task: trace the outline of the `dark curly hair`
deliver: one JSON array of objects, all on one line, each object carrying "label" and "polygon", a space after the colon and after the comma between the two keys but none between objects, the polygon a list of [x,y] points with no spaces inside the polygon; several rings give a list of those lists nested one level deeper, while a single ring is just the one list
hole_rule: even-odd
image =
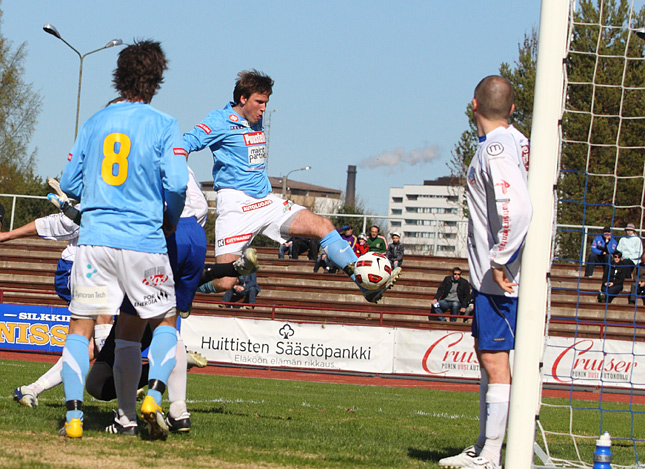
[{"label": "dark curly hair", "polygon": [[167,67],[167,60],[159,42],[148,40],[137,40],[119,53],[116,69],[113,74],[113,84],[123,98],[129,101],[136,101],[141,100],[149,104],[163,82],[163,74]]},{"label": "dark curly hair", "polygon": [[240,99],[242,96],[249,98],[254,93],[265,94],[269,96],[272,94],[272,88],[275,82],[267,75],[254,69],[248,71],[243,71],[238,74],[233,94],[233,101],[236,105],[240,103]]}]

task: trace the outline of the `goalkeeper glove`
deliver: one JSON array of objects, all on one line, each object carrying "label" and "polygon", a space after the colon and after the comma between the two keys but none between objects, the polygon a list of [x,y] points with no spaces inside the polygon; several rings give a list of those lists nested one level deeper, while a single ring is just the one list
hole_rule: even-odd
[{"label": "goalkeeper glove", "polygon": [[49,201],[61,211],[69,218],[79,225],[80,225],[80,214],[79,210],[72,206],[68,197],[61,189],[59,181],[53,178],[48,178],[47,181],[49,185],[56,193],[49,193],[47,197]]},{"label": "goalkeeper glove", "polygon": [[61,200],[57,194],[49,193],[47,196],[48,200],[69,218],[75,222],[76,224],[80,225],[80,214],[79,210],[72,206],[69,200]]}]

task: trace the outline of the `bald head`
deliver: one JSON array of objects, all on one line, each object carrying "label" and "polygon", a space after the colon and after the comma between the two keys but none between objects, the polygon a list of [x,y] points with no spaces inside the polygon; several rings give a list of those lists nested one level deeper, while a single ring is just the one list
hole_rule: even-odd
[{"label": "bald head", "polygon": [[506,79],[500,76],[492,75],[485,78],[476,86],[474,96],[477,102],[477,111],[484,117],[491,120],[507,120],[510,116],[514,99],[514,91],[511,83]]}]

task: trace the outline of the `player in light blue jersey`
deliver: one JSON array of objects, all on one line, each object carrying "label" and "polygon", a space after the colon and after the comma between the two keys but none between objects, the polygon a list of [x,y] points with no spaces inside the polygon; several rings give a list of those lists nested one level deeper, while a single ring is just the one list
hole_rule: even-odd
[{"label": "player in light blue jersey", "polygon": [[161,408],[161,398],[174,365],[177,340],[175,327],[176,303],[173,278],[164,234],[173,232],[183,210],[188,172],[177,123],[173,118],[152,108],[149,104],[162,82],[167,61],[159,42],[137,41],[120,52],[113,82],[122,99],[98,112],[83,125],[71,153],[61,179],[61,190],[82,203],[79,249],[72,270],[72,300],[70,306],[71,319],[63,353],[63,380],[67,413],[62,434],[77,439],[83,434],[82,409],[84,384],[89,367],[88,342],[97,315],[116,315],[126,293],[139,316],[122,315],[117,323],[116,338],[125,342],[138,342],[148,321],[154,329],[149,355],[150,367],[148,393],[141,407],[142,418],[148,422],[151,439],[165,439],[168,431]]},{"label": "player in light blue jersey", "polygon": [[[272,93],[273,81],[269,76],[255,70],[239,72],[233,94],[233,101],[221,110],[213,111],[192,130],[183,136],[183,147],[188,153],[210,147],[214,160],[213,172],[214,188],[217,192],[216,246],[215,251],[217,264],[236,261],[257,234],[261,233],[282,244],[290,237],[301,237],[321,240],[321,245],[333,263],[343,270],[353,279],[353,267],[357,258],[352,248],[340,236],[330,221],[311,212],[304,207],[274,195],[266,172],[266,140],[262,125],[262,116]],[[392,287],[400,274],[401,268],[392,270],[391,279],[378,290],[361,290],[368,301],[377,303],[387,289]],[[217,291],[228,291],[237,281],[237,277],[225,277],[212,282]]]}]

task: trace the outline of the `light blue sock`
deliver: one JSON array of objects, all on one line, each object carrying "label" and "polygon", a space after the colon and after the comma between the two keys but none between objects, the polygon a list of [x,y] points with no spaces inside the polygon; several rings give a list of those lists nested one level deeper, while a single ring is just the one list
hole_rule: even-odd
[{"label": "light blue sock", "polygon": [[343,239],[335,229],[321,239],[321,248],[325,249],[326,252],[330,259],[338,268],[343,269],[349,264],[354,262],[358,259],[348,242]]},{"label": "light blue sock", "polygon": [[[148,359],[150,364],[149,373],[149,380],[156,379],[166,384],[171,373],[176,363],[177,332],[175,328],[171,326],[159,326],[154,330],[148,354]],[[158,405],[161,405],[162,399],[162,394],[157,390],[149,389],[147,394],[154,398]]]},{"label": "light blue sock", "polygon": [[[344,240],[336,230],[333,230],[321,239],[321,248],[325,249],[329,257],[334,264],[341,269],[344,269],[348,264],[353,263],[357,260],[357,257],[350,245]],[[368,291],[356,282],[355,277],[352,273],[351,278],[363,292]]]},{"label": "light blue sock", "polygon": [[[77,400],[82,402],[86,377],[89,371],[89,356],[88,352],[89,340],[83,336],[78,334],[69,334],[66,339],[62,357],[63,359],[61,375],[64,387],[65,401]],[[82,419],[83,415],[82,410],[69,410],[66,414],[66,421],[76,418]]]}]

